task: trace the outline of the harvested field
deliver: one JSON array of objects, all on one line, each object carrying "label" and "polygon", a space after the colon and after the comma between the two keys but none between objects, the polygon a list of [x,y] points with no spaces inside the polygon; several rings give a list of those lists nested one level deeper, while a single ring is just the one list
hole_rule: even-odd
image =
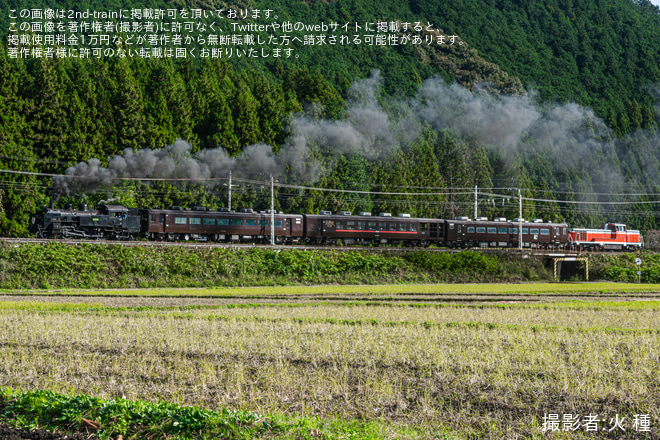
[{"label": "harvested field", "polygon": [[14,428],[0,424],[0,439],[5,440],[96,440],[98,437],[84,434],[78,434],[72,435],[55,433],[44,430],[25,430],[27,429]]},{"label": "harvested field", "polygon": [[88,296],[78,295],[0,295],[0,301],[38,301],[60,303],[96,304],[111,307],[179,307],[202,306],[255,304],[328,304],[335,303],[340,304],[348,302],[373,303],[384,305],[400,305],[405,306],[411,304],[430,305],[439,304],[478,305],[524,303],[552,303],[558,301],[575,301],[587,299],[593,301],[644,301],[653,300],[660,301],[660,295],[645,293],[619,295],[615,296],[596,293],[579,295],[557,294],[522,295],[518,294],[507,295],[475,294],[403,294],[391,295],[329,294],[290,295],[286,296],[265,294],[257,296],[184,297],[110,296],[92,295]]},{"label": "harvested field", "polygon": [[[587,283],[584,296],[576,289],[561,294],[530,286],[539,293],[525,295],[519,287],[506,291],[456,293],[409,289],[397,292],[334,293],[331,286],[324,292],[252,292],[246,295],[216,289],[214,298],[191,290],[158,297],[104,291],[54,295],[5,295],[0,302],[0,385],[26,390],[43,389],[65,393],[83,393],[100,397],[157,400],[216,409],[228,407],[281,417],[314,417],[358,423],[378,422],[394,428],[381,431],[379,438],[428,437],[445,433],[462,437],[473,435],[489,438],[658,438],[660,434],[660,297],[651,289],[623,292],[615,285],[594,292]],[[542,434],[544,418],[549,414],[599,417],[598,437],[584,426],[568,431]],[[318,438],[337,438],[337,432],[320,430]],[[633,424],[643,416],[649,425]],[[621,421],[621,429],[610,421],[616,417]]]}]

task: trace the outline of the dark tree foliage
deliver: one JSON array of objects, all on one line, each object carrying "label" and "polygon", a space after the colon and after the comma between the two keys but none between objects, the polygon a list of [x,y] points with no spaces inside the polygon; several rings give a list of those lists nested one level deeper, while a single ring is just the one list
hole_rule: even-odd
[{"label": "dark tree foliage", "polygon": [[[646,0],[550,0],[543,2],[519,2],[512,0],[421,0],[383,3],[370,0],[335,2],[276,0],[268,2],[240,2],[245,7],[276,10],[280,21],[312,23],[363,23],[384,20],[434,25],[424,36],[457,35],[464,45],[329,45],[297,48],[296,58],[175,59],[9,59],[5,45],[0,48],[0,163],[1,169],[61,173],[78,162],[96,158],[106,165],[110,157],[127,149],[160,148],[180,138],[189,141],[193,150],[221,147],[235,157],[248,145],[264,142],[277,152],[288,142],[290,114],[305,111],[310,120],[340,121],[347,116],[350,83],[378,68],[383,75],[383,99],[413,95],[426,78],[437,75],[471,89],[479,88],[493,94],[520,94],[537,89],[541,101],[573,101],[592,108],[613,131],[598,134],[598,146],[586,157],[577,155],[580,145],[565,144],[564,162],[547,153],[552,146],[525,139],[514,153],[489,148],[477,138],[423,127],[420,138],[398,146],[390,154],[373,157],[311,145],[312,157],[320,163],[315,186],[362,191],[439,193],[425,198],[398,194],[337,193],[279,190],[277,208],[292,212],[315,212],[322,209],[403,213],[429,217],[473,214],[472,187],[495,188],[507,197],[480,197],[479,215],[518,217],[517,187],[526,188],[522,197],[583,202],[612,200],[606,193],[660,194],[660,147],[657,135],[658,117],[652,93],[660,78],[660,11]],[[149,185],[131,182],[85,195],[90,203],[115,198],[130,206],[206,205],[214,208],[227,205],[227,187],[156,183]],[[575,226],[595,226],[606,220],[622,220],[644,229],[656,227],[659,216],[654,205],[642,203],[654,197],[629,198],[640,203],[617,210],[604,205],[559,204],[526,200],[522,216],[568,221]],[[30,213],[45,203],[50,195],[50,179],[4,173],[0,190],[0,234],[24,235]],[[122,0],[110,3],[93,0],[49,2],[49,7],[106,10],[124,7],[211,7],[213,2],[150,1],[148,5]],[[236,189],[232,207],[269,208],[269,189],[254,185]],[[4,1],[4,10],[39,7],[39,2]],[[73,193],[59,202],[75,201],[84,195]],[[2,30],[8,28],[7,16],[0,18]]]}]

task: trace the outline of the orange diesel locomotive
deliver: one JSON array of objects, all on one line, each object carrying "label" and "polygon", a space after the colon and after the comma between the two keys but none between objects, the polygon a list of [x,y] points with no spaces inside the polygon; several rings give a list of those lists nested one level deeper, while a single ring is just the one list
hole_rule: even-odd
[{"label": "orange diesel locomotive", "polygon": [[643,246],[643,238],[638,230],[627,230],[626,224],[616,223],[605,223],[601,229],[571,228],[568,233],[569,244],[573,247],[582,250],[627,250],[632,251],[639,249]]}]

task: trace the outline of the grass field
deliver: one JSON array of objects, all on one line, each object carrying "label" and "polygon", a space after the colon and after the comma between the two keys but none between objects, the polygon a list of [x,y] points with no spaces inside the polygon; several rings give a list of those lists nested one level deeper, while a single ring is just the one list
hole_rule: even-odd
[{"label": "grass field", "polygon": [[[0,299],[0,381],[9,402],[18,391],[46,390],[63,394],[168,403],[214,411],[238,410],[249,415],[244,438],[502,438],[658,438],[660,434],[660,291],[658,286],[605,283],[564,284],[340,286],[210,289],[108,290],[4,292]],[[129,434],[136,427],[116,417],[104,419],[104,435]],[[557,414],[559,431],[543,433],[543,422]],[[572,431],[563,431],[565,414],[577,417]],[[35,421],[15,412],[7,420],[29,424]],[[587,416],[598,419],[596,432],[588,430]]]}]

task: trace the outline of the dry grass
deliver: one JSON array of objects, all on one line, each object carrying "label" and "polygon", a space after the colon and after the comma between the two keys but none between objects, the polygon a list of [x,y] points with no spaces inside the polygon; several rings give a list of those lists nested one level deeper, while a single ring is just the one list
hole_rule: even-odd
[{"label": "dry grass", "polygon": [[619,309],[615,308],[589,309],[569,309],[561,307],[542,308],[538,307],[509,307],[505,308],[484,306],[476,307],[422,307],[390,306],[386,307],[355,305],[346,306],[329,304],[322,305],[298,305],[294,307],[284,306],[222,307],[213,310],[201,309],[170,314],[170,315],[194,318],[249,318],[269,320],[299,319],[312,321],[360,321],[383,325],[410,324],[486,323],[502,326],[534,326],[543,327],[554,326],[566,329],[609,329],[660,330],[659,313],[657,309]]},{"label": "dry grass", "polygon": [[476,434],[498,438],[538,435],[544,413],[620,415],[650,414],[655,422],[653,435],[658,435],[660,399],[660,336],[657,309],[631,307],[611,306],[599,307],[432,307],[341,305],[331,304],[174,310],[87,309],[82,303],[67,309],[16,310],[14,306],[0,311],[0,385],[111,397],[159,399],[214,408],[226,406],[265,413],[290,414],[360,420],[381,420],[407,426],[450,429],[463,435]]}]

